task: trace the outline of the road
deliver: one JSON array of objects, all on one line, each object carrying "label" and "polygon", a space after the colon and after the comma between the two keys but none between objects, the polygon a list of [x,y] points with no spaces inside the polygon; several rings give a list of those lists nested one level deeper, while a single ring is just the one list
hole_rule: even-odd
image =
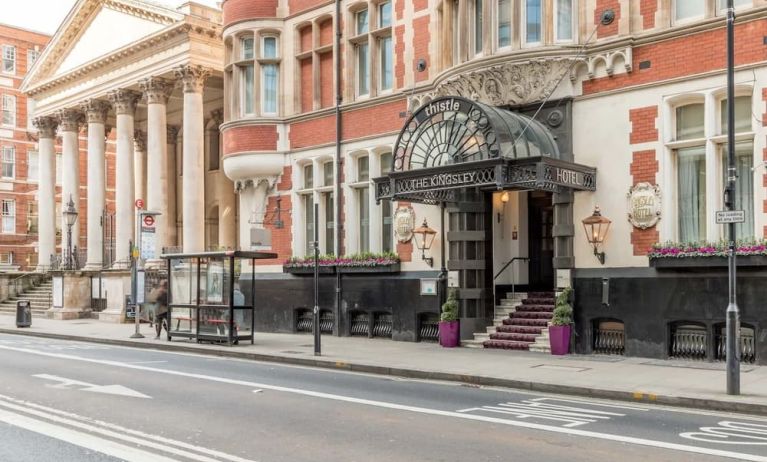
[{"label": "road", "polygon": [[755,417],[477,387],[202,356],[0,334],[0,461],[234,461],[285,462],[358,461],[616,461],[713,461],[740,460],[767,461],[767,419]]}]

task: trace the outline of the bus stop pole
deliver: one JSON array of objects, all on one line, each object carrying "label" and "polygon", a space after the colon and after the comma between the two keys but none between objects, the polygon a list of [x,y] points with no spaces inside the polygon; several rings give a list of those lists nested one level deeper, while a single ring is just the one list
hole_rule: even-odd
[{"label": "bus stop pole", "polygon": [[131,245],[130,253],[131,273],[131,299],[134,309],[135,333],[129,337],[131,338],[138,339],[145,337],[140,333],[140,305],[137,303],[138,299],[138,257],[135,252],[141,247],[140,238],[141,240],[140,231],[141,210],[137,210],[136,215],[136,241],[134,241],[135,245]]}]

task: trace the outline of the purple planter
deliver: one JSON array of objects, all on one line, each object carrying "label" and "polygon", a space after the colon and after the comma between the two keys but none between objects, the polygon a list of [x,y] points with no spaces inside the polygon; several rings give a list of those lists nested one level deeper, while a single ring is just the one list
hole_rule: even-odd
[{"label": "purple planter", "polygon": [[453,321],[439,321],[439,344],[444,347],[457,347],[460,343],[460,325],[458,320]]},{"label": "purple planter", "polygon": [[570,341],[571,329],[571,325],[549,325],[549,331],[551,354],[556,355],[563,355],[568,354]]}]

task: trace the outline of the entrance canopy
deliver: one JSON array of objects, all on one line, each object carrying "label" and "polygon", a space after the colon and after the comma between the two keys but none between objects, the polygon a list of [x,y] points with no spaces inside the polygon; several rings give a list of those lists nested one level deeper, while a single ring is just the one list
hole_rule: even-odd
[{"label": "entrance canopy", "polygon": [[544,125],[526,116],[459,97],[444,97],[432,101],[415,112],[401,131],[395,146],[392,172],[386,176],[374,179],[377,200],[390,199],[427,203],[452,202],[455,190],[464,187],[478,187],[490,189],[533,189],[556,192],[563,188],[594,191],[596,187],[596,169],[561,160],[558,148],[552,134]]}]

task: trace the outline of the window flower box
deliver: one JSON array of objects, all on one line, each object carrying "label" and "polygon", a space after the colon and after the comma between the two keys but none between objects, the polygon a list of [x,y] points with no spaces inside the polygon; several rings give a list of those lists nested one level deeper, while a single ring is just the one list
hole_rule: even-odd
[{"label": "window flower box", "polygon": [[[668,242],[654,245],[648,256],[650,260],[650,266],[660,269],[713,267],[726,267],[728,263],[728,252],[727,243],[723,241],[718,243],[682,244]],[[737,266],[744,267],[767,266],[767,241],[750,242],[740,242],[736,243]]]},{"label": "window flower box", "polygon": [[[324,255],[319,257],[319,272],[323,274],[348,273],[392,273],[400,271],[400,262],[399,258],[396,254],[388,253],[378,254],[366,253],[347,256],[337,257],[330,255]],[[286,261],[283,266],[283,272],[294,274],[314,274],[314,259],[311,255],[303,258],[294,257]]]}]

